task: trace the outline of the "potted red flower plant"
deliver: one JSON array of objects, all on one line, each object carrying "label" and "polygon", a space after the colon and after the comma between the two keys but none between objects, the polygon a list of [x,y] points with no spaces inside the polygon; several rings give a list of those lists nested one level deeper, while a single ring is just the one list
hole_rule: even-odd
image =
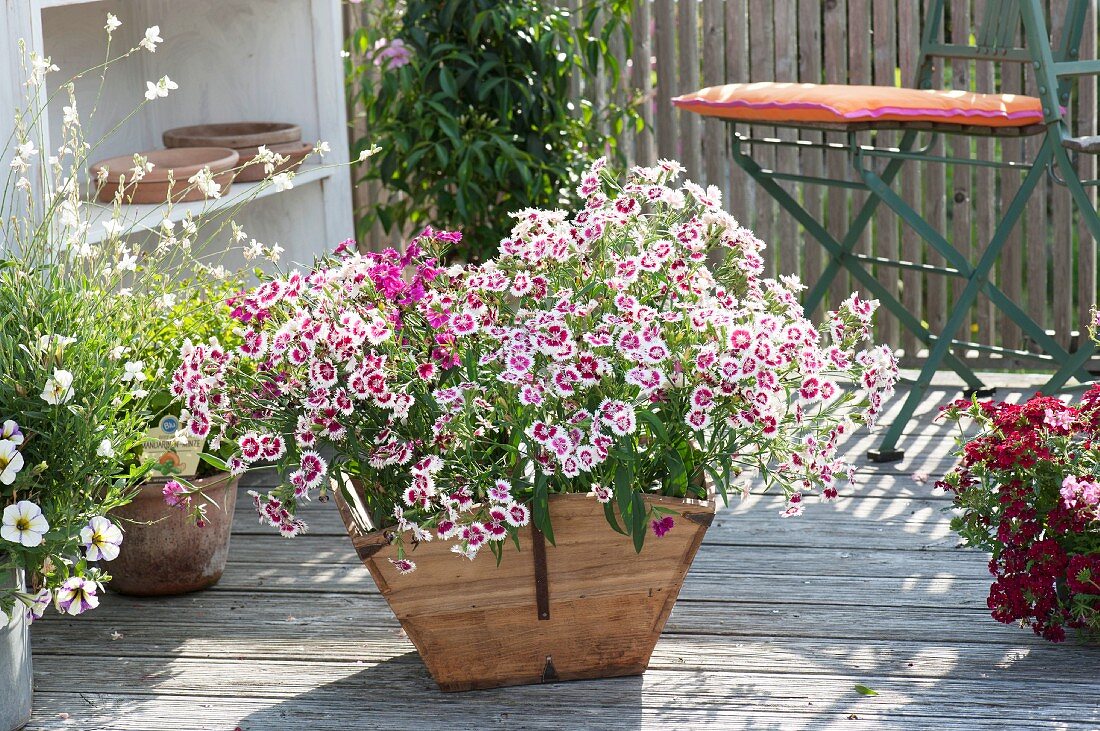
[{"label": "potted red flower plant", "polygon": [[1023,404],[958,401],[944,409],[945,417],[958,421],[968,417],[976,421],[981,431],[960,443],[960,464],[936,485],[952,493],[957,514],[951,524],[967,545],[990,553],[989,569],[993,579],[987,602],[994,619],[1007,624],[1019,623],[1052,642],[1064,641],[1068,630],[1080,630],[1085,638],[1100,633],[1100,455],[1100,386],[1094,386],[1073,405],[1039,393]]}]

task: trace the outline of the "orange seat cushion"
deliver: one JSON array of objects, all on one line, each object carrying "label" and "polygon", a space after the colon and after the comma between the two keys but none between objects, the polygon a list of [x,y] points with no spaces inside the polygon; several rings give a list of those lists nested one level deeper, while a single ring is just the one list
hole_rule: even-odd
[{"label": "orange seat cushion", "polygon": [[769,82],[731,84],[707,88],[672,99],[675,106],[700,114],[747,122],[768,122],[795,126],[799,123],[911,122],[918,121],[991,127],[1021,127],[1041,123],[1043,116],[1040,99],[1033,97],[1008,94],[984,94],[947,90],[919,90],[886,86],[829,85]]}]

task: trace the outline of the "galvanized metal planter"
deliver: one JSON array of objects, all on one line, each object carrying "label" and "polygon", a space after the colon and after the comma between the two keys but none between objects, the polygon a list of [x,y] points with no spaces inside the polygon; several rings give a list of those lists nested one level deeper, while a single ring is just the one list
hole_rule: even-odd
[{"label": "galvanized metal planter", "polygon": [[631,539],[610,529],[600,505],[592,498],[579,494],[551,495],[549,507],[557,545],[551,545],[531,525],[519,530],[520,553],[509,542],[500,566],[489,553],[470,562],[453,554],[447,541],[422,542],[410,555],[419,567],[408,575],[399,575],[388,559],[397,558],[387,531],[371,530],[360,500],[345,501],[337,489],[336,499],[354,547],[442,691],[458,691],[537,683],[643,674],[705,533],[714,516],[715,502],[649,496],[646,501],[675,511],[675,527],[661,539],[650,536],[640,553],[636,553]]},{"label": "galvanized metal planter", "polygon": [[[22,728],[30,719],[32,707],[32,682],[31,653],[28,626],[24,613],[18,605],[15,612],[18,616],[12,625],[0,628],[0,731],[7,731]],[[0,574],[0,586],[23,588],[22,572],[6,571]]]},{"label": "galvanized metal planter", "polygon": [[119,593],[138,596],[176,595],[208,588],[220,579],[227,561],[237,490],[238,479],[224,472],[195,482],[222,508],[207,507],[208,524],[201,528],[192,524],[184,511],[166,505],[163,495],[164,480],[151,481],[142,486],[141,491],[132,503],[112,512],[112,517],[121,522],[124,530],[124,539],[119,556],[103,567],[113,576],[108,588]]}]

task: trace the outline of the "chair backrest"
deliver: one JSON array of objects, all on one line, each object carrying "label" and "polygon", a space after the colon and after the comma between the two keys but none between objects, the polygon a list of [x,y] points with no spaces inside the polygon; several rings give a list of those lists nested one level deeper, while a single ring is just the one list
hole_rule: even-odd
[{"label": "chair backrest", "polygon": [[[1027,50],[1018,42],[1021,25],[1021,0],[986,0],[981,18],[976,20],[974,27],[963,29],[955,28],[951,42],[947,43],[937,40],[945,24],[946,0],[931,0],[928,4],[921,44],[922,62],[935,57],[960,58],[980,60],[1026,62],[1032,60]],[[973,31],[974,44],[958,42],[959,29],[968,32]]]},{"label": "chair backrest", "polygon": [[973,27],[973,43],[959,43],[959,29],[953,29],[951,42],[940,41],[939,37],[945,21],[946,0],[929,0],[922,36],[916,83],[917,88],[932,88],[934,58],[947,58],[1031,64],[1036,77],[1046,120],[1052,122],[1062,117],[1062,108],[1068,105],[1071,77],[1089,74],[1100,74],[1100,60],[1083,61],[1078,58],[1085,17],[1090,0],[1068,0],[1064,17],[1051,19],[1062,31],[1057,49],[1053,48],[1042,0],[985,0],[983,11]]}]

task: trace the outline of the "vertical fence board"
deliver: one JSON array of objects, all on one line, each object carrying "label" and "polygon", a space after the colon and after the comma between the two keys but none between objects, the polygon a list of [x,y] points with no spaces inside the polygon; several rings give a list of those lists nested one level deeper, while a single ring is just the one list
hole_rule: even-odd
[{"label": "vertical fence board", "polygon": [[[822,80],[821,29],[821,5],[817,2],[798,2],[798,44],[804,51],[799,54],[799,81],[819,84]],[[799,239],[803,254],[802,278],[811,286],[820,277],[823,266],[823,249],[817,241],[803,233]],[[805,209],[817,220],[823,220],[823,191],[821,185],[802,186]],[[817,149],[808,149],[799,152],[802,172],[811,176],[821,176],[823,172],[823,153]],[[810,131],[802,136],[814,143],[823,141],[822,133]],[[820,312],[810,313],[815,317],[820,316]]]},{"label": "vertical fence board", "polygon": [[[774,80],[784,82],[798,81],[798,48],[797,13],[794,0],[775,0],[773,17],[775,28],[785,30],[775,33],[775,67]],[[777,218],[771,243],[778,251],[778,272],[784,274],[799,273],[799,255],[798,226],[794,218],[785,213]],[[776,148],[776,168],[785,172],[796,173],[800,171],[798,150],[785,146]],[[800,138],[794,129],[779,127],[776,136],[781,139],[794,140]],[[800,194],[794,183],[782,183],[783,187],[798,200]]]},{"label": "vertical fence board", "polygon": [[[995,172],[993,168],[979,167],[974,172],[973,214],[975,223],[974,250],[977,254],[990,242],[996,222],[994,206],[988,204],[995,198]],[[973,340],[988,345],[999,344],[993,330],[993,309],[990,300],[983,294],[978,297],[973,323],[974,327]],[[993,66],[991,62],[977,62],[974,71],[975,90],[982,93],[992,93],[997,91]],[[994,160],[995,146],[993,138],[979,137],[974,144],[979,159]],[[985,0],[977,0],[974,7],[973,17],[978,20],[984,17]],[[990,275],[996,282],[998,272],[995,266]],[[1013,69],[1006,65],[1005,71],[1010,73]]]},{"label": "vertical fence board", "polygon": [[[824,51],[825,79],[827,83],[847,83],[847,55],[848,45],[847,22],[847,9],[845,0],[826,0],[823,6],[824,26]],[[843,188],[829,188],[827,200],[827,229],[836,239],[841,240],[847,232],[848,210],[848,191]],[[831,152],[826,155],[826,176],[833,178],[849,177],[847,161],[843,153]],[[830,286],[828,307],[835,307],[849,292],[849,275],[842,269]],[[844,142],[846,138],[841,134],[828,133],[829,141]]]},{"label": "vertical fence board", "polygon": [[[609,85],[609,94],[608,101],[617,108],[622,108],[628,104],[628,93],[630,86],[631,73],[626,50],[625,40],[621,32],[614,32],[609,39],[608,48],[618,64],[618,74],[613,76],[607,73]],[[633,130],[624,128],[621,132],[614,133],[626,159],[637,161]]]},{"label": "vertical fence board", "polygon": [[[1023,270],[1026,281],[1027,313],[1041,327],[1047,327],[1047,290],[1049,255],[1047,243],[1049,224],[1047,215],[1049,195],[1047,178],[1044,174],[1030,197],[1025,211],[1024,240],[1026,244],[1026,265]],[[1025,66],[1025,93],[1037,95],[1037,86],[1034,73],[1030,66]],[[1026,139],[1026,157],[1033,160],[1038,151],[1043,138],[1033,136]],[[1028,339],[1027,349],[1037,351],[1037,347]]]},{"label": "vertical fence board", "polygon": [[[1014,226],[1005,247],[999,264],[999,282],[1007,297],[1018,303],[1023,303],[1024,255],[1023,220]],[[1006,348],[1019,349],[1023,346],[1022,331],[1006,313],[1000,311],[996,314],[1001,344]],[[1001,92],[1006,93],[1022,94],[1024,69],[1018,64],[1007,64],[1002,69]],[[1000,201],[1009,202],[1021,186],[1022,175],[1018,171],[1006,170],[1000,173]],[[1006,139],[1001,143],[1002,159],[1006,161],[1021,161],[1025,159],[1026,147],[1024,140]]]},{"label": "vertical fence board", "polygon": [[[684,94],[700,88],[698,7],[699,3],[694,0],[679,0],[677,26],[679,58],[679,85]],[[699,115],[685,112],[679,112],[681,156],[688,177],[698,181],[702,181],[701,146],[701,120]]]},{"label": "vertical fence board", "polygon": [[[899,0],[897,11],[898,32],[898,56],[901,85],[911,86],[916,82],[921,19],[919,0]],[[901,302],[906,310],[919,316],[922,312],[924,277],[919,271],[903,270],[902,275]],[[908,164],[902,169],[901,184],[903,199],[916,210],[921,210],[921,195],[922,165]],[[922,240],[911,227],[901,225],[901,257],[906,261],[919,263],[922,259]],[[901,340],[901,345],[907,357],[913,358],[920,348],[920,341],[908,330],[903,330]]]},{"label": "vertical fence board", "polygon": [[[725,26],[726,42],[725,46],[727,82],[743,82],[749,80],[749,26],[747,21],[748,7],[748,0],[725,0]],[[727,157],[727,166],[730,172],[730,188],[729,197],[730,211],[745,225],[752,226],[752,215],[757,195],[756,185],[743,171],[734,164],[731,157]],[[745,125],[737,125],[737,131],[747,131]],[[733,131],[727,125],[727,138]]]},{"label": "vertical fence board", "polygon": [[[933,228],[941,232],[947,233],[946,208],[946,174],[945,165],[931,164],[923,167],[922,171],[924,188],[923,207],[923,215]],[[925,303],[924,318],[933,333],[941,332],[946,320],[946,313],[948,304],[946,276],[931,273],[925,277]],[[925,256],[924,263],[942,267],[946,263],[943,257],[922,242]],[[931,82],[933,88],[943,88],[944,84],[943,63],[939,61],[935,64]],[[936,142],[929,152],[934,155],[943,155],[946,150],[942,136],[937,136]],[[943,41],[944,33],[942,26],[937,38]],[[922,5],[927,7],[929,0],[925,0]]]},{"label": "vertical fence board", "polygon": [[[1086,327],[1090,320],[1090,311],[1096,305],[1097,291],[1097,243],[1082,218],[1078,216],[1077,236],[1078,240],[1077,274],[1078,312],[1078,328],[1083,339]],[[1097,95],[1098,80],[1096,76],[1084,76],[1079,79],[1078,93],[1076,135],[1097,135]],[[1086,17],[1080,49],[1080,59],[1097,59],[1097,35],[1098,29],[1097,4],[1094,0],[1090,5]],[[1093,155],[1081,155],[1077,162],[1079,174],[1084,179],[1095,179],[1097,175],[1097,157]],[[1097,204],[1097,188],[1089,187],[1086,191],[1094,208]]]},{"label": "vertical fence board", "polygon": [[[973,168],[961,165],[951,167],[951,184],[948,190],[949,197],[947,203],[951,226],[948,238],[956,249],[967,255],[972,264],[976,264],[981,250],[974,244],[971,225],[972,181]],[[957,44],[967,44],[971,30],[970,17],[970,0],[952,0],[950,20],[950,42]],[[953,59],[950,64],[951,74],[950,87],[955,90],[971,91],[972,62],[960,59]],[[949,140],[949,155],[960,158],[969,158],[972,141],[969,137],[954,135]],[[954,308],[966,281],[954,276],[950,280],[948,302],[948,313]],[[971,321],[968,316],[957,333],[944,333],[967,341],[972,336]],[[960,348],[957,353],[965,357],[965,349]]]},{"label": "vertical fence board", "polygon": [[[897,66],[897,0],[873,0],[873,81],[877,86],[895,86]],[[898,259],[898,216],[884,206],[880,206],[874,218],[873,240],[875,256],[893,259]],[[880,342],[885,342],[895,349],[900,346],[898,320],[883,308],[879,315],[877,333]],[[897,297],[899,293],[900,270],[890,267],[877,267],[877,278],[891,295]],[[899,138],[896,133],[888,132],[875,135],[876,145],[896,146]]]},{"label": "vertical fence board", "polygon": [[[1073,315],[1073,263],[1075,259],[1073,249],[1073,210],[1069,191],[1064,185],[1051,185],[1052,202],[1051,239],[1052,281],[1054,285],[1050,292],[1052,310],[1051,325],[1055,332],[1055,338],[1063,346],[1069,346]],[[1060,27],[1066,13],[1067,0],[1051,0],[1051,13],[1057,45],[1061,47],[1063,34]],[[1068,105],[1072,116],[1073,106],[1071,99]]]},{"label": "vertical fence board", "polygon": [[655,104],[670,106],[668,99],[655,98],[652,77],[653,38],[652,34],[653,28],[650,0],[639,0],[635,5],[631,21],[634,49],[633,47],[631,83],[638,104],[637,108],[643,123],[643,128],[635,133],[635,162],[642,165],[652,165],[656,160],[656,153],[654,135],[655,113]]},{"label": "vertical fence board", "polygon": [[673,0],[654,0],[653,7],[655,37],[653,45],[656,58],[657,79],[655,90],[655,121],[657,126],[655,135],[658,157],[672,159],[679,158],[677,146],[680,113],[676,112],[670,101],[672,97],[692,90],[680,88],[677,81],[676,68],[675,32],[677,27]]},{"label": "vertical fence board", "polygon": [[[748,22],[751,41],[749,49],[750,77],[754,80],[772,80],[775,74],[774,53],[775,35],[772,0],[749,0]],[[755,202],[753,227],[757,235],[769,245],[764,252],[765,262],[764,276],[774,276],[776,269],[775,231],[777,216],[777,205],[770,196],[758,191]],[[764,169],[773,169],[776,162],[775,147],[767,145],[753,147],[752,154]],[[775,127],[763,125],[752,125],[752,137],[775,137]]]},{"label": "vertical fence board", "polygon": [[[721,85],[725,79],[725,49],[724,18],[722,0],[704,0],[702,32],[703,44],[703,86]],[[728,173],[728,167],[726,150],[727,124],[716,118],[706,118],[703,127],[703,150],[706,184],[718,186],[724,193],[727,188],[725,181]]]},{"label": "vertical fence board", "polygon": [[[872,53],[867,44],[846,42],[848,61],[847,76],[849,84],[872,84]],[[872,10],[870,0],[848,0],[848,39],[866,38],[870,44]],[[853,249],[857,254],[872,255],[872,228],[869,224],[863,231]],[[849,198],[850,209],[848,219],[854,218],[856,212],[864,203],[868,197],[864,191],[852,191]],[[863,144],[870,144],[870,136],[865,133],[858,135]],[[860,290],[863,296],[867,296],[867,292],[860,287],[853,281],[850,288]]]}]

